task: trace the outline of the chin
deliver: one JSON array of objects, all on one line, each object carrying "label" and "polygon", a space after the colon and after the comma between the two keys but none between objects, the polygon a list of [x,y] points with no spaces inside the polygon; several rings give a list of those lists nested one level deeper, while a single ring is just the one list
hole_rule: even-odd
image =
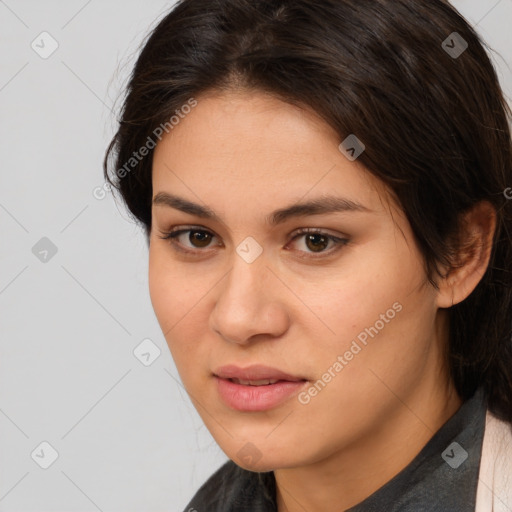
[{"label": "chin", "polygon": [[299,466],[303,464],[302,460],[297,458],[296,454],[278,453],[276,449],[270,446],[260,450],[251,442],[246,442],[241,447],[229,452],[224,451],[228,457],[239,466],[246,470],[256,472],[263,472],[272,471],[278,469],[290,468]]}]

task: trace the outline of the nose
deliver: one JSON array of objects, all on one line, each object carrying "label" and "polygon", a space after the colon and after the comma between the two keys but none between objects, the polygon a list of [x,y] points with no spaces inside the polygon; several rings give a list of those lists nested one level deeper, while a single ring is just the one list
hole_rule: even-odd
[{"label": "nose", "polygon": [[248,344],[258,336],[267,337],[277,337],[285,333],[289,327],[290,321],[285,302],[285,289],[279,281],[267,267],[263,257],[250,264],[236,255],[232,269],[216,289],[218,294],[210,316],[210,327],[227,341],[239,344]]}]

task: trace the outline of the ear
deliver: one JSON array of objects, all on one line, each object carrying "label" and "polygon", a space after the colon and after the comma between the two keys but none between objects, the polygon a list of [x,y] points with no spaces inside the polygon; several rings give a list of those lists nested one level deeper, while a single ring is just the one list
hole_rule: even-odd
[{"label": "ear", "polygon": [[493,239],[496,226],[496,209],[487,201],[481,201],[464,214],[460,225],[459,242],[452,268],[438,281],[439,290],[437,296],[437,307],[442,308],[448,308],[466,299],[476,287],[487,270],[493,243]]}]

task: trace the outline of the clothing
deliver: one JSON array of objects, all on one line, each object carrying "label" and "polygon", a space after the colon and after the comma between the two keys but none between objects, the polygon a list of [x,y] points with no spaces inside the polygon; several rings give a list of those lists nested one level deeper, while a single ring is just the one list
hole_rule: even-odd
[{"label": "clothing", "polygon": [[[346,512],[484,512],[512,512],[512,427],[494,416],[487,408],[484,392],[480,387],[433,436],[411,463],[377,491]],[[214,512],[277,512],[274,472],[258,473],[245,470],[229,460],[215,472],[199,490],[186,508],[185,512],[203,511]]]},{"label": "clothing", "polygon": [[483,446],[475,512],[512,512],[512,428],[510,424],[499,419],[491,413],[487,411],[485,432]]}]

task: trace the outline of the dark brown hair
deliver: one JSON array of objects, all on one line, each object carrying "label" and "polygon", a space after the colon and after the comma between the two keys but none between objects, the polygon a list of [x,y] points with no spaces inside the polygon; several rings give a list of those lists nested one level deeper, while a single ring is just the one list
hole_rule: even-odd
[{"label": "dark brown hair", "polygon": [[[340,142],[353,133],[367,148],[357,161],[388,186],[407,216],[424,257],[426,274],[433,286],[438,264],[449,265],[462,214],[483,199],[489,201],[497,212],[497,225],[489,266],[477,287],[466,300],[450,308],[450,335],[447,355],[451,376],[462,400],[470,398],[478,386],[484,386],[491,412],[512,423],[512,275],[511,200],[506,199],[512,185],[512,146],[509,122],[511,115],[484,43],[467,21],[445,0],[182,0],[161,20],[145,42],[129,82],[118,129],[104,158],[105,177],[119,192],[134,218],[141,223],[149,237],[151,226],[152,172],[152,148],[159,127],[172,130],[171,116],[181,115],[183,106],[203,93],[241,88],[270,93],[284,101],[316,111],[339,135]],[[147,157],[134,159],[132,154],[145,145],[150,149]]]}]

